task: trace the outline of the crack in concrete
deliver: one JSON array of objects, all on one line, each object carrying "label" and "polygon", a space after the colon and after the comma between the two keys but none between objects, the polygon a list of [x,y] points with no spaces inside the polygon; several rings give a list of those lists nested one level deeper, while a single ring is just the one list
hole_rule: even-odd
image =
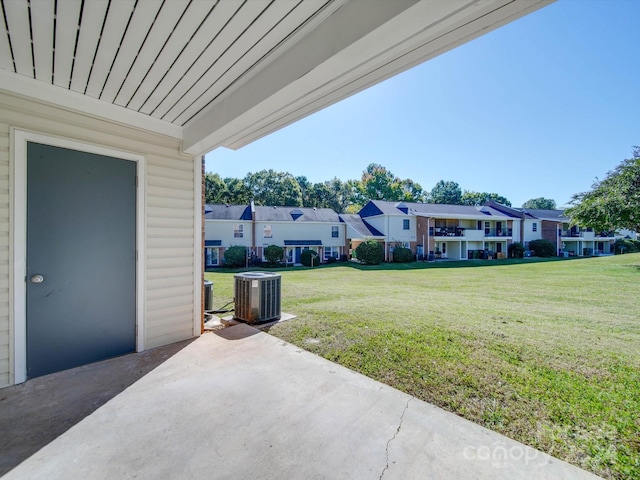
[{"label": "crack in concrete", "polygon": [[383,480],[382,479],[386,472],[389,468],[389,448],[391,443],[397,436],[401,429],[403,422],[404,417],[407,410],[409,406],[409,402],[414,399],[411,396],[407,401],[402,413],[400,419],[398,426],[393,436],[387,441],[385,453],[386,455],[386,463],[379,477],[379,480]]}]

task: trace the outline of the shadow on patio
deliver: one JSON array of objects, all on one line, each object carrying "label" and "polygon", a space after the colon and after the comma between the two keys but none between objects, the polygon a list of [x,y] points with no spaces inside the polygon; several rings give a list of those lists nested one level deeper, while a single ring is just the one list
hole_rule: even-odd
[{"label": "shadow on patio", "polygon": [[182,342],[137,353],[122,356],[33,379],[21,384],[0,390],[0,459],[0,476],[6,473],[89,415],[193,341],[188,340]]}]

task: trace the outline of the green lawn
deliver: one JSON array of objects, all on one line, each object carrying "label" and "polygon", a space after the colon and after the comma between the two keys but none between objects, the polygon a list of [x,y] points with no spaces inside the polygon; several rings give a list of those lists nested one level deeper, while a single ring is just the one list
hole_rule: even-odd
[{"label": "green lawn", "polygon": [[[640,253],[621,256],[566,260],[480,261],[364,267],[340,264],[312,269],[282,269],[283,311],[299,315],[297,319],[271,327],[269,333],[327,358],[597,474],[609,478],[640,478]],[[206,273],[214,283],[214,307],[233,299],[233,272]]]}]

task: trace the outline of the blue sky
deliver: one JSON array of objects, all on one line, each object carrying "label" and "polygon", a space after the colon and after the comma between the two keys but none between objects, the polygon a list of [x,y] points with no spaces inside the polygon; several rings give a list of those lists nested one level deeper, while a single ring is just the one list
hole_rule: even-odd
[{"label": "blue sky", "polygon": [[428,191],[441,179],[456,181],[463,190],[495,192],[508,198],[515,207],[538,196],[554,199],[562,207],[574,193],[589,190],[595,178],[602,178],[631,153],[633,145],[640,145],[640,65],[637,54],[640,43],[640,0],[561,0],[347,99],[238,150],[217,149],[206,156],[206,170],[227,177],[243,177],[249,172],[271,168],[318,182],[337,177],[343,180],[360,178],[368,163],[380,163],[400,178],[411,178]]}]

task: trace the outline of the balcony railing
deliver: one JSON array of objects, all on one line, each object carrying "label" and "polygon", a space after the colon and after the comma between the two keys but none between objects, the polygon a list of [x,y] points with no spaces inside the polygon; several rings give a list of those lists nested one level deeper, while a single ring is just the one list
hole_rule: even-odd
[{"label": "balcony railing", "polygon": [[468,232],[484,232],[484,237],[512,237],[512,228],[507,228],[498,229],[494,228],[484,229],[479,230],[460,227],[430,227],[430,235],[438,237],[465,237]]},{"label": "balcony railing", "polygon": [[561,237],[576,238],[592,237],[607,238],[614,238],[614,232],[601,232],[585,231],[581,231],[561,230]]},{"label": "balcony railing", "polygon": [[488,229],[486,228],[484,229],[485,235],[485,237],[511,237],[512,235],[512,230],[510,227],[509,229],[505,228],[501,229],[491,228]]},{"label": "balcony railing", "polygon": [[464,236],[465,228],[459,227],[435,227],[434,232],[433,231],[434,236],[452,236],[459,237]]}]

